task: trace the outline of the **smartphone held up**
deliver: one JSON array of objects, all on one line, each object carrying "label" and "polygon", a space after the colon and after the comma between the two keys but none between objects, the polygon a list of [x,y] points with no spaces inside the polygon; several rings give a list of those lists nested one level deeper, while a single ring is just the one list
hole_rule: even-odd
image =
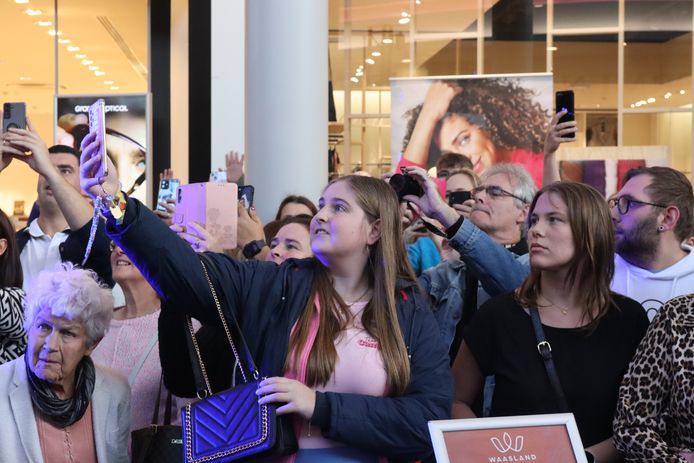
[{"label": "smartphone held up", "polygon": [[3,111],[2,132],[5,133],[11,128],[26,129],[26,106],[24,102],[17,102],[13,103],[3,103]]},{"label": "smartphone held up", "polygon": [[560,91],[556,92],[555,97],[556,112],[565,111],[568,112],[560,118],[558,122],[559,123],[567,122],[575,120],[574,109],[574,92],[571,90],[564,91]]},{"label": "smartphone held up", "polygon": [[100,176],[108,176],[108,161],[105,143],[106,137],[105,114],[105,100],[100,98],[93,103],[89,108],[88,112],[89,122],[89,133],[96,133],[96,141],[100,142],[98,154],[101,156],[101,167],[99,173]]}]

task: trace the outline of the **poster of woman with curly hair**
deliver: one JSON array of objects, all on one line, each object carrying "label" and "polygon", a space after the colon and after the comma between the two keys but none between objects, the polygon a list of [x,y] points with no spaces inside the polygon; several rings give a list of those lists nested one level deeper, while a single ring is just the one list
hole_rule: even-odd
[{"label": "poster of woman with curly hair", "polygon": [[391,153],[394,166],[415,165],[431,168],[442,154],[453,152],[469,157],[477,174],[497,162],[512,162],[524,165],[540,187],[542,182],[543,166],[543,146],[547,124],[551,116],[553,91],[551,74],[519,74],[494,76],[464,76],[391,79]]}]

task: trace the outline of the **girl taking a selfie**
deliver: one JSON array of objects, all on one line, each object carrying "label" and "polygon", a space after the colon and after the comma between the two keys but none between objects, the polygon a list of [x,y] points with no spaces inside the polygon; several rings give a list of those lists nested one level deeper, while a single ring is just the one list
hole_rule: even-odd
[{"label": "girl taking a selfie", "polygon": [[[270,262],[239,262],[221,254],[207,254],[219,270],[208,269],[212,283],[229,295],[223,309],[236,317],[263,379],[257,392],[262,396],[261,403],[278,403],[277,414],[293,414],[300,444],[295,462],[332,461],[377,462],[381,456],[406,461],[432,457],[427,421],[448,418],[452,400],[452,382],[447,353],[426,297],[420,294],[405,254],[396,195],[384,181],[368,177],[352,176],[338,178],[325,188],[310,227],[312,259],[290,259],[280,265]],[[81,186],[92,198],[115,196],[117,218],[104,207],[110,235],[158,291],[166,309],[189,314],[205,324],[221,324],[199,256],[140,203],[121,194],[114,168],[105,177],[99,173],[99,143],[90,135],[82,143]]]}]

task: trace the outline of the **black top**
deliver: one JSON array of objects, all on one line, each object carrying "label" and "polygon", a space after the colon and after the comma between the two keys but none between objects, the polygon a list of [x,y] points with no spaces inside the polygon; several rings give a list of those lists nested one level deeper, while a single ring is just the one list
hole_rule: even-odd
[{"label": "black top", "polygon": [[[543,325],[547,341],[551,344],[554,363],[571,412],[574,414],[584,447],[588,447],[611,437],[613,420],[620,383],[640,341],[645,334],[649,321],[641,305],[629,298],[614,294],[614,299],[618,308],[609,311],[594,330],[556,328]],[[496,376],[491,416],[505,416],[557,413],[559,409],[542,360],[539,354],[530,316],[515,299],[512,292],[489,299],[478,311],[465,332],[464,339],[483,374]]]}]

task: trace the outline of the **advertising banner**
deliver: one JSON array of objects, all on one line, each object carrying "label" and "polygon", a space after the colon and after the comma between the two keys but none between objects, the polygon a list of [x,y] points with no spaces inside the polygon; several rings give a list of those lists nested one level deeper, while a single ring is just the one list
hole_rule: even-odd
[{"label": "advertising banner", "polygon": [[55,143],[71,146],[79,150],[81,141],[88,132],[88,107],[99,98],[104,98],[106,105],[106,146],[107,152],[117,169],[123,190],[146,204],[147,188],[146,179],[148,127],[147,108],[147,94],[129,94],[127,95],[81,95],[61,96],[57,97]]},{"label": "advertising banner", "polygon": [[546,128],[552,111],[553,85],[551,74],[513,74],[509,75],[461,76],[391,79],[391,160],[395,168],[404,156],[404,162],[430,168],[443,153],[454,152],[469,157],[477,173],[498,162],[515,162],[525,166],[540,187],[542,181],[543,163],[542,154]]}]

